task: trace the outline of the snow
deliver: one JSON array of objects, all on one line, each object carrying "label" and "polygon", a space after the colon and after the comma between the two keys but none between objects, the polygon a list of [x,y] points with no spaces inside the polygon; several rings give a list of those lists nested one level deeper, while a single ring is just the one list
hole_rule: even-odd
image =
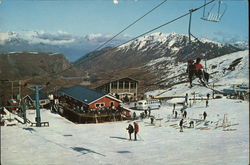
[{"label": "snow", "polygon": [[224,46],[223,45],[222,43],[214,41],[204,38],[200,38],[199,40],[204,43],[212,43],[216,44],[220,47]]},{"label": "snow", "polygon": [[[160,109],[150,112],[157,118],[163,118],[163,120],[157,120],[155,125],[150,125],[150,119],[138,120],[140,128],[138,141],[131,141],[127,140],[128,136],[126,128],[132,121],[128,121],[93,124],[75,124],[57,114],[52,113],[48,110],[42,109],[41,114],[42,121],[49,121],[50,127],[31,127],[27,125],[7,126],[1,127],[1,140],[2,144],[1,148],[2,160],[2,164],[15,165],[42,165],[46,164],[55,165],[66,165],[71,164],[78,165],[82,164],[87,165],[96,165],[121,164],[128,165],[135,164],[139,165],[150,164],[164,164],[178,165],[183,164],[187,165],[206,164],[210,165],[225,164],[229,165],[242,164],[247,164],[249,160],[249,122],[248,118],[249,114],[248,106],[248,102],[223,98],[219,99],[209,100],[209,107],[205,108],[205,101],[197,101],[186,109],[188,118],[187,121],[194,119],[200,119],[203,111],[207,112],[208,116],[206,120],[211,122],[222,121],[225,113],[228,115],[228,119],[231,123],[237,125],[229,127],[235,131],[225,131],[221,128],[217,128],[212,124],[208,126],[209,130],[201,130],[202,124],[191,129],[184,128],[184,133],[179,132],[179,128],[170,127],[170,125],[179,123],[180,118],[176,120],[172,119],[172,107],[164,102]],[[27,115],[29,119],[34,121],[35,115],[35,110],[28,110]],[[182,107],[177,105],[176,108],[179,114]]]},{"label": "snow", "polygon": [[[226,86],[227,85],[234,84],[249,83],[249,50],[244,50],[246,51],[240,51],[233,53],[228,54],[215,58],[206,61],[207,69],[206,71],[210,74],[211,78],[209,82],[212,83],[210,84],[215,83],[217,85],[222,85]],[[144,66],[148,67],[148,70],[157,72],[160,70],[161,73],[164,73],[162,79],[163,80],[169,79],[172,83],[176,83],[180,81],[180,76],[177,75],[181,74],[186,73],[187,63],[184,63],[180,62],[176,64],[170,62],[170,58],[160,57],[160,58],[152,60]],[[229,68],[232,63],[236,60],[241,58],[240,63],[236,66],[234,70],[230,70]],[[205,68],[205,61],[204,58],[201,62],[201,63]]]},{"label": "snow", "polygon": [[[49,110],[41,109],[41,120],[49,122],[49,127],[32,127],[18,123],[14,120],[6,123],[11,124],[17,124],[14,126],[5,126],[1,127],[1,163],[5,165],[67,165],[71,164],[76,165],[114,165],[118,164],[125,165],[149,165],[153,164],[162,165],[168,164],[173,165],[201,165],[199,164],[214,165],[224,164],[229,165],[241,165],[249,163],[249,102],[235,99],[228,99],[224,97],[220,99],[210,99],[208,108],[205,105],[205,100],[190,101],[187,110],[187,119],[183,119],[187,126],[190,120],[195,121],[195,128],[184,128],[184,132],[179,132],[179,124],[182,105],[175,105],[179,116],[174,120],[172,104],[184,99],[174,99],[167,101],[163,101],[160,110],[151,110],[151,114],[156,118],[155,125],[152,125],[149,118],[137,120],[140,127],[138,141],[128,141],[128,134],[126,129],[129,123],[133,124],[133,121],[126,121],[92,124],[75,124],[57,114],[51,113]],[[207,61],[207,71],[212,74],[211,82],[216,84],[216,89],[224,88],[233,84],[242,83],[249,84],[249,50],[234,53],[212,59]],[[151,91],[146,93],[147,96],[165,95],[183,95],[188,94],[189,98],[198,97],[205,96],[209,93],[212,97],[212,90],[203,86],[195,85],[190,89],[188,83],[175,85],[168,89]],[[170,64],[165,68],[166,76],[161,79],[172,77],[173,81],[178,82],[178,74],[185,72],[186,67],[186,63]],[[163,57],[146,64],[152,69],[158,69],[156,65],[170,59]],[[35,110],[28,110],[27,115],[28,119],[35,122]],[[242,58],[240,63],[236,66],[234,70],[228,70],[230,65],[239,58]],[[227,116],[229,127],[222,128],[223,122],[225,116]],[[208,115],[206,121],[200,121],[205,110]],[[17,117],[12,114],[7,114],[4,119]],[[193,84],[199,84],[195,79]],[[137,115],[142,112],[138,110]]]}]

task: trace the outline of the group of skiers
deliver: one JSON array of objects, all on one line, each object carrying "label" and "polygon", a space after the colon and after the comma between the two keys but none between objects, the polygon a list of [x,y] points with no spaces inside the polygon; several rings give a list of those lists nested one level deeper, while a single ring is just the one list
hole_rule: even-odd
[{"label": "group of skiers", "polygon": [[134,138],[135,142],[137,139],[137,135],[139,131],[139,126],[137,122],[133,122],[134,126],[133,128],[132,124],[129,124],[127,128],[126,129],[128,130],[129,136],[129,140],[133,140],[131,138],[131,136],[134,132]]},{"label": "group of skiers", "polygon": [[[180,132],[183,132],[183,129],[184,117],[180,120],[179,124],[180,128]],[[194,121],[191,120],[189,123],[189,128],[194,128]],[[204,110],[203,115],[203,119],[205,122],[207,115],[207,114]]]},{"label": "group of skiers", "polygon": [[[185,104],[182,109],[181,107],[181,110],[180,110],[183,118],[186,118],[187,116],[187,111],[185,110],[186,108]],[[177,119],[178,113],[175,109],[175,104],[173,104],[173,111],[172,111],[175,119]]]},{"label": "group of skiers", "polygon": [[199,63],[201,62],[201,58],[197,58],[195,62],[195,64],[193,60],[188,60],[188,66],[186,71],[188,74],[190,86],[190,87],[194,86],[192,84],[192,82],[194,75],[198,77],[200,81],[205,87],[209,80],[209,75],[206,71],[205,73],[203,66]]}]

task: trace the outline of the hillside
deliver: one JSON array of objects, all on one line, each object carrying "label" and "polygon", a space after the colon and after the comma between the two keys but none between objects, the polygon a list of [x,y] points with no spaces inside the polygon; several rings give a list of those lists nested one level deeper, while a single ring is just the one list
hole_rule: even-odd
[{"label": "hillside", "polygon": [[[242,82],[249,83],[249,49],[244,51],[240,51],[215,58],[206,61],[204,60],[201,62],[204,67],[206,66],[206,70],[210,75],[210,83],[214,83],[218,84],[225,83],[231,84],[244,83]],[[180,62],[174,63],[171,62],[171,58],[162,57],[151,61],[144,66],[146,71],[155,73],[159,77],[155,81],[156,84],[167,87],[180,83],[184,83],[187,82],[187,75],[186,73],[187,63]],[[230,77],[230,79],[227,78]]]},{"label": "hillside", "polygon": [[[62,55],[64,54],[50,53],[25,52],[18,53],[12,52],[14,53],[2,54],[0,56],[0,63],[1,61],[0,70],[0,77],[3,79],[8,79],[12,80],[23,79],[31,77],[42,76],[46,76],[54,74],[64,70],[68,68],[73,65]],[[59,76],[74,76],[82,74],[74,68],[72,70],[64,73]]]},{"label": "hillside", "polygon": [[174,33],[169,34],[157,33],[153,33],[153,34],[139,38],[126,44],[116,48],[105,49],[98,51],[90,53],[76,61],[74,64],[92,73],[108,72],[111,71],[124,69],[134,67],[139,67],[147,63],[151,60],[156,59],[162,57],[171,57],[172,62],[185,61],[190,58],[203,57],[209,59],[221,56],[223,55],[241,50],[239,48],[229,45],[225,45],[217,42],[211,41],[204,39],[200,39],[200,41],[194,40],[190,44],[188,40],[188,36],[178,34]]}]

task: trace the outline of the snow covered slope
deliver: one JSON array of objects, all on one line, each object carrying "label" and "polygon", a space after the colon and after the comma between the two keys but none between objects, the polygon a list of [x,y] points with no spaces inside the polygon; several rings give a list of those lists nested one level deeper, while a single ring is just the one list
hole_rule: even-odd
[{"label": "snow covered slope", "polygon": [[[216,165],[220,164],[233,165],[243,165],[248,164],[249,160],[249,111],[248,109],[249,103],[244,101],[224,99],[217,99],[215,100],[209,100],[209,107],[205,108],[205,101],[198,101],[186,109],[188,118],[184,120],[184,126],[188,126],[189,121],[194,120],[196,124],[195,128],[184,128],[184,132],[180,133],[178,125],[181,117],[179,114],[178,119],[174,119],[172,115],[172,106],[164,102],[161,108],[150,113],[156,117],[155,125],[150,125],[150,119],[138,120],[140,129],[138,141],[129,141],[126,128],[131,121],[125,121],[112,123],[98,124],[75,124],[60,116],[52,113],[48,110],[42,110],[41,115],[42,121],[49,121],[50,127],[31,127],[23,125],[19,125],[10,127],[1,127],[1,163],[5,165],[67,165],[71,164],[76,165],[130,165],[134,164],[139,165],[153,165],[151,164],[163,165],[167,164],[174,165]],[[228,123],[232,125],[223,130],[222,126],[225,113],[227,116]],[[27,115],[30,120],[34,120],[35,116],[35,110],[28,110]],[[208,114],[206,122],[200,120],[204,111]],[[180,106],[176,106],[176,109],[180,115]]]},{"label": "snow covered slope", "polygon": [[[205,67],[206,65],[207,71],[210,75],[210,84],[214,83],[217,85],[228,85],[244,83],[249,83],[249,50],[244,51],[240,51],[222,56],[205,61],[204,60],[200,63]],[[174,57],[162,57],[155,60],[151,60],[145,67],[148,71],[154,72],[159,75],[159,79],[157,80],[160,85],[169,86],[179,83],[187,81],[187,76],[186,71],[187,63],[177,62],[173,63]]]}]

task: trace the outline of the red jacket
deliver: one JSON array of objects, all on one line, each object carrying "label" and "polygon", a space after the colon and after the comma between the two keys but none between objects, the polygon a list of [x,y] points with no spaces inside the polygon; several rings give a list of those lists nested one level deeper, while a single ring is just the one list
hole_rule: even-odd
[{"label": "red jacket", "polygon": [[134,123],[134,127],[135,133],[139,132],[139,125],[136,123]]},{"label": "red jacket", "polygon": [[195,66],[196,70],[200,70],[204,68],[203,67],[201,64],[195,64]]}]

